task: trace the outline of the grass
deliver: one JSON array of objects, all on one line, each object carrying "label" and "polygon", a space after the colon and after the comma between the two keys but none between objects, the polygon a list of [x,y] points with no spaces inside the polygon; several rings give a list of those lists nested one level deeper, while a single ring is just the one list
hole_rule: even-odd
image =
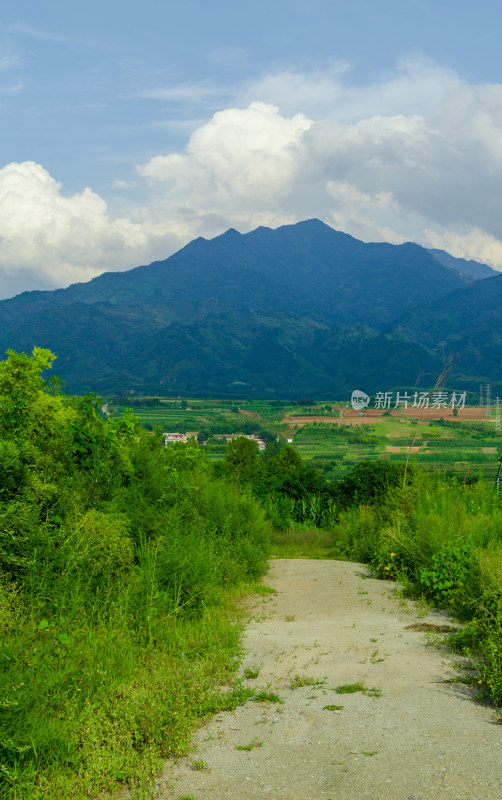
[{"label": "grass", "polygon": [[326,531],[309,528],[307,529],[295,529],[285,532],[277,531],[272,534],[272,558],[297,558],[326,559],[333,558],[335,554],[332,534]]},{"label": "grass", "polygon": [[337,694],[349,694],[368,691],[367,688],[361,681],[354,683],[341,684],[336,687],[335,690]]},{"label": "grass", "polygon": [[345,707],[342,705],[331,704],[323,706],[323,710],[334,711],[340,711]]},{"label": "grass", "polygon": [[243,745],[235,745],[235,749],[239,751],[251,751],[256,748],[261,748],[264,742],[255,737],[252,741],[247,744]]},{"label": "grass", "polygon": [[[117,672],[106,675],[106,683],[98,679],[91,694],[86,693],[82,709],[78,688],[66,696],[66,717],[76,717],[73,726],[66,728],[68,737],[66,749],[71,758],[54,770],[39,772],[32,789],[24,776],[18,781],[14,772],[9,796],[21,799],[49,797],[53,800],[80,799],[111,794],[124,784],[146,788],[166,757],[187,754],[192,731],[208,715],[247,701],[248,696],[234,679],[240,644],[240,628],[234,623],[239,609],[233,602],[212,610],[204,618],[190,624],[176,623],[162,653],[147,647],[142,655],[134,652],[135,668],[131,674],[128,667],[119,669],[109,657],[107,667]],[[118,649],[131,647],[117,629]],[[45,733],[49,737],[58,733],[58,726],[49,724]],[[220,683],[233,684],[230,693],[221,692]],[[192,769],[203,769],[203,762],[194,761]],[[148,746],[138,747],[140,741]]]},{"label": "grass", "polygon": [[255,702],[276,703],[283,703],[284,701],[276,692],[264,690],[260,690],[258,691],[254,691],[249,698],[250,700]]},{"label": "grass", "polygon": [[257,678],[258,678],[260,672],[260,668],[254,668],[248,667],[243,670],[243,678],[249,680],[253,680]]},{"label": "grass", "polygon": [[209,769],[209,768],[206,762],[201,759],[197,760],[194,760],[190,762],[190,768],[195,771],[205,771]]},{"label": "grass", "polygon": [[[494,487],[481,482],[463,485],[449,476],[431,476],[415,471],[409,486],[397,488],[372,506],[361,506],[342,513],[335,535],[337,545],[347,557],[371,564],[377,576],[398,579],[410,596],[446,611],[458,620],[454,625],[418,622],[406,627],[410,630],[424,631],[437,639],[440,634],[449,634],[449,646],[466,656],[477,673],[477,686],[481,697],[489,698],[498,709],[502,708],[502,493],[496,491]],[[378,654],[375,649],[370,660],[376,664]]]},{"label": "grass", "polygon": [[[282,703],[274,691],[248,689],[235,677],[240,657],[241,611],[237,600],[254,590],[264,598],[275,591],[260,584],[242,585],[229,592],[220,587],[233,581],[240,564],[215,546],[230,539],[238,527],[236,517],[230,522],[232,487],[203,484],[197,448],[179,451],[179,463],[176,449],[161,450],[170,468],[159,469],[149,435],[137,431],[128,445],[121,433],[99,451],[100,436],[87,436],[95,449],[95,460],[81,469],[76,461],[70,478],[83,496],[72,496],[58,459],[72,448],[54,435],[53,472],[46,476],[50,442],[43,440],[44,457],[22,498],[2,503],[2,552],[19,577],[16,585],[0,583],[2,726],[0,736],[3,763],[0,797],[22,800],[105,797],[128,786],[142,791],[148,785],[166,757],[187,753],[192,730],[211,714],[247,702]],[[502,500],[489,486],[465,487],[443,480],[417,480],[372,507],[354,508],[340,517],[335,552],[332,534],[303,527],[275,537],[273,546],[276,556],[325,558],[342,551],[347,557],[370,562],[378,575],[405,579],[410,590],[470,620],[469,651],[478,670],[480,690],[502,705],[500,586],[502,582]],[[429,458],[466,456],[468,448],[464,428],[423,427],[422,440],[461,440],[462,448],[430,447]],[[381,442],[350,443],[346,453],[357,458],[366,451],[380,457]],[[337,687],[338,694],[360,692],[379,698],[383,691],[360,682]],[[240,557],[250,545],[249,517],[236,548]],[[33,493],[38,493],[43,512],[34,525]],[[217,528],[222,520],[221,542],[212,542],[206,532]],[[297,675],[298,686],[318,686],[323,682]],[[498,441],[473,428],[479,445]],[[84,562],[83,542],[96,548],[92,559]],[[121,468],[111,486],[111,454]],[[394,421],[385,436],[410,426]],[[102,506],[87,512],[102,488]],[[210,583],[217,569],[222,569],[221,586]],[[154,515],[163,503],[165,518],[161,525]],[[59,400],[52,420],[67,410]],[[193,482],[184,458],[192,459]],[[139,482],[143,473],[150,475],[149,484]],[[49,518],[58,495],[58,513]],[[165,584],[172,579],[172,601]],[[179,519],[170,513],[179,502]],[[13,540],[21,556],[13,555]],[[23,580],[28,590],[21,599]]]},{"label": "grass", "polygon": [[325,685],[326,679],[317,679],[310,676],[302,675],[298,674],[292,678],[290,682],[290,688],[295,689],[300,688],[306,686],[320,686]]},{"label": "grass", "polygon": [[254,584],[250,587],[250,591],[254,594],[263,596],[276,595],[278,594],[277,590],[269,586],[262,584]]},{"label": "grass", "polygon": [[335,689],[337,694],[352,694],[360,692],[371,697],[381,697],[383,694],[382,690],[376,687],[368,688],[362,681],[338,685]]}]

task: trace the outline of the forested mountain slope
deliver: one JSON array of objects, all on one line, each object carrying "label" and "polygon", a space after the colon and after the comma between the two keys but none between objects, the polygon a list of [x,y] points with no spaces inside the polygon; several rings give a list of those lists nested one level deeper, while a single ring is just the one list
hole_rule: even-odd
[{"label": "forested mountain slope", "polygon": [[48,347],[59,355],[57,369],[73,392],[95,390],[103,393],[128,390],[183,394],[244,394],[250,391],[271,395],[331,394],[348,390],[357,381],[374,390],[382,386],[413,385],[419,372],[440,370],[440,356],[435,339],[416,334],[404,323],[392,324],[418,307],[425,316],[428,303],[448,299],[452,292],[460,296],[482,283],[472,275],[484,267],[414,245],[365,244],[314,219],[273,230],[261,227],[243,236],[233,229],[210,241],[198,238],[168,259],[123,272],[106,273],[89,282],[50,292],[28,292],[0,303],[0,348],[30,351],[35,346]]}]

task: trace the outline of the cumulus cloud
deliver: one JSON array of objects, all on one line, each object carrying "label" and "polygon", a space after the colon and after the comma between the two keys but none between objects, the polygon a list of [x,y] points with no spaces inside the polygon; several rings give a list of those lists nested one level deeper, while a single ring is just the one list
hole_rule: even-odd
[{"label": "cumulus cloud", "polygon": [[32,288],[51,288],[83,280],[87,280],[106,269],[134,265],[129,261],[133,255],[139,256],[149,249],[149,239],[156,234],[151,228],[126,218],[110,219],[105,201],[89,189],[69,197],[63,196],[60,184],[40,165],[33,162],[10,163],[0,170],[0,294],[5,297],[28,286]]},{"label": "cumulus cloud", "polygon": [[451,231],[449,239],[462,254],[502,267],[502,260],[494,243],[502,239],[502,219],[499,187],[502,177],[502,86],[469,87],[453,82],[428,114],[371,115],[350,123],[330,118],[314,120],[299,113],[289,117],[280,113],[277,106],[254,101],[247,109],[232,108],[218,113],[193,133],[184,152],[155,157],[137,171],[155,187],[158,210],[179,209],[179,215],[199,233],[209,233],[224,222],[249,228],[256,224],[275,224],[316,215],[338,228],[367,240],[414,241],[437,247],[438,237]]},{"label": "cumulus cloud", "polygon": [[302,113],[289,118],[279,115],[277,107],[256,102],[245,109],[232,108],[215,114],[210,121],[196,130],[190,138],[185,153],[154,157],[147,164],[137,166],[139,174],[159,189],[157,211],[163,214],[166,203],[171,210],[178,208],[191,209],[193,217],[227,219],[233,224],[239,222],[248,223],[281,212],[281,206],[287,202],[301,159],[302,137],[312,124]]},{"label": "cumulus cloud", "polygon": [[[502,85],[468,86],[450,71],[416,58],[402,63],[395,73],[365,86],[350,85],[350,69],[336,64],[323,71],[275,73],[243,88],[253,101],[218,111],[195,128],[182,151],[160,154],[137,166],[137,182],[146,201],[126,209],[122,199],[120,216],[114,216],[103,199],[89,188],[68,198],[54,178],[40,165],[30,162],[9,165],[0,170],[0,272],[20,286],[36,273],[39,285],[54,286],[88,278],[105,269],[121,269],[166,256],[197,235],[215,236],[232,225],[245,232],[261,224],[274,226],[316,216],[337,228],[365,240],[400,242],[408,240],[450,251],[455,255],[484,261],[502,270]],[[117,177],[115,187],[125,191],[139,188]]]}]

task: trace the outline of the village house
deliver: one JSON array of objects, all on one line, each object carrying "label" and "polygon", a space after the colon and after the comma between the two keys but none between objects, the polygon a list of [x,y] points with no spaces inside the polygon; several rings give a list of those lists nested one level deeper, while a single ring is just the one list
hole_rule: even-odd
[{"label": "village house", "polygon": [[257,443],[258,448],[259,452],[265,450],[266,443],[263,439],[253,434],[245,434],[237,432],[238,433],[224,434],[216,434],[215,437],[217,439],[222,439],[228,442],[234,439],[241,437],[246,438]]},{"label": "village house", "polygon": [[186,443],[192,438],[197,438],[197,432],[177,433],[179,432],[166,432],[163,434],[164,442],[164,447],[171,443],[177,442],[181,442]]}]

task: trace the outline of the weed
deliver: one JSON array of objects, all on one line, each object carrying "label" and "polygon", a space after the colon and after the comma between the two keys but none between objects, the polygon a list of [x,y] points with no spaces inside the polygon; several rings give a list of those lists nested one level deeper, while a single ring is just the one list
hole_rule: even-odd
[{"label": "weed", "polygon": [[290,682],[290,688],[295,689],[300,688],[306,686],[320,686],[326,683],[326,679],[316,679],[312,677],[303,675],[303,676],[297,674]]},{"label": "weed", "polygon": [[355,683],[349,684],[341,684],[335,688],[336,693],[341,694],[348,694],[360,692],[370,697],[380,697],[384,694],[381,689],[375,687],[369,688],[363,683],[360,681]]},{"label": "weed", "polygon": [[260,668],[256,667],[257,668],[254,668],[249,667],[244,669],[243,674],[243,678],[248,680],[252,680],[257,678],[258,677],[260,672]]},{"label": "weed", "polygon": [[263,745],[263,741],[254,738],[252,741],[245,745],[235,745],[235,749],[241,751],[251,751],[256,748],[261,748]]},{"label": "weed", "polygon": [[342,705],[330,704],[323,707],[323,710],[334,711],[340,711],[345,707]]},{"label": "weed", "polygon": [[272,587],[262,584],[252,584],[250,588],[251,593],[265,596],[270,595],[276,595],[278,594],[277,590]]},{"label": "weed", "polygon": [[209,769],[207,763],[205,762],[201,759],[193,761],[190,762],[190,768],[195,771],[202,771],[207,770]]},{"label": "weed", "polygon": [[381,658],[377,658],[378,654],[378,649],[374,651],[374,652],[370,658],[370,663],[374,664],[383,662],[386,659],[379,657]]},{"label": "weed", "polygon": [[378,754],[379,752],[378,750],[372,751],[368,751],[364,750],[366,751],[362,751],[364,755],[370,757]]},{"label": "weed", "polygon": [[338,685],[335,689],[336,693],[341,694],[350,694],[360,692],[366,692],[367,688],[361,681],[354,683],[350,683]]},{"label": "weed", "polygon": [[277,703],[282,703],[285,701],[275,692],[263,690],[254,692],[249,698],[252,701],[256,702]]},{"label": "weed", "polygon": [[369,697],[382,697],[383,695],[383,691],[379,688],[373,687],[364,691],[364,694]]}]

